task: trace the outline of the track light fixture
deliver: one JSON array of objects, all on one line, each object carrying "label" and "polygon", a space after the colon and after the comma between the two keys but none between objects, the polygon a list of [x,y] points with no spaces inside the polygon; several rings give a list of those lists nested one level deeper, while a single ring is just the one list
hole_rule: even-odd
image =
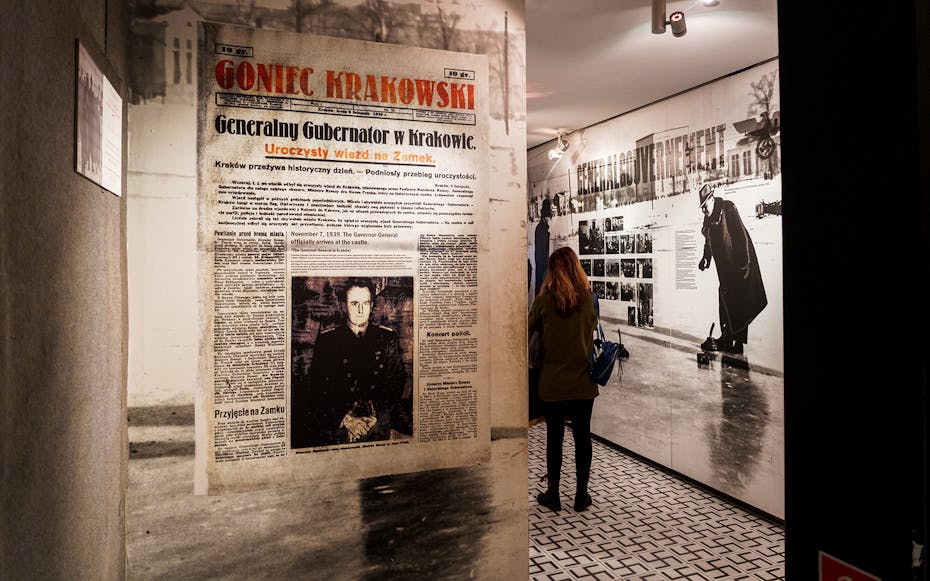
[{"label": "track light fixture", "polygon": [[563,131],[559,131],[557,142],[555,146],[548,151],[548,158],[551,160],[556,160],[561,159],[562,155],[568,150],[569,146],[567,140],[565,140]]},{"label": "track light fixture", "polygon": [[675,11],[669,17],[669,22],[674,37],[680,37],[685,35],[687,31],[686,29],[685,16],[682,11]]},{"label": "track light fixture", "polygon": [[678,37],[684,36],[687,32],[685,18],[685,14],[681,11],[673,12],[666,21],[666,0],[652,0],[652,32],[655,34],[664,34],[666,30],[666,26],[670,25],[672,30],[673,36]]}]

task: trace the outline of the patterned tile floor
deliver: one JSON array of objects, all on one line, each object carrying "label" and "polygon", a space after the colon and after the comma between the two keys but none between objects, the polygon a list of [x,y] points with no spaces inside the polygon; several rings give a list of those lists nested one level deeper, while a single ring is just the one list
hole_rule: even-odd
[{"label": "patterned tile floor", "polygon": [[571,430],[566,428],[561,489],[563,510],[556,514],[538,505],[534,496],[545,487],[545,422],[532,426],[529,431],[529,514],[530,552],[529,577],[534,580],[615,579],[634,581],[701,580],[775,580],[784,578],[784,530],[782,526],[639,460],[595,440],[592,474],[589,486],[594,505],[582,514],[572,511],[575,481]]}]

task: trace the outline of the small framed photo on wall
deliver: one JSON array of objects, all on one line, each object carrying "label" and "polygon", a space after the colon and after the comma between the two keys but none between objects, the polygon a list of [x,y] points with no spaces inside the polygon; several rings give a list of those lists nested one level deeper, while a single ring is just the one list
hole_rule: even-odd
[{"label": "small framed photo on wall", "polygon": [[118,196],[122,195],[122,145],[123,101],[85,45],[77,40],[77,56],[75,134],[75,171]]}]

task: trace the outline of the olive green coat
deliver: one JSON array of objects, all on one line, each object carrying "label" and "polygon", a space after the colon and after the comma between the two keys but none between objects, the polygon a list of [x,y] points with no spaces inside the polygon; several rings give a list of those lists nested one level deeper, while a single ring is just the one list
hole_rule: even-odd
[{"label": "olive green coat", "polygon": [[535,299],[529,314],[528,325],[531,330],[538,324],[542,324],[542,360],[538,390],[541,401],[560,401],[578,399],[593,399],[599,394],[597,385],[590,377],[590,357],[592,350],[594,333],[597,327],[597,318],[593,296],[589,294],[584,297],[578,310],[565,318],[556,313],[552,296],[547,292],[541,292]]}]

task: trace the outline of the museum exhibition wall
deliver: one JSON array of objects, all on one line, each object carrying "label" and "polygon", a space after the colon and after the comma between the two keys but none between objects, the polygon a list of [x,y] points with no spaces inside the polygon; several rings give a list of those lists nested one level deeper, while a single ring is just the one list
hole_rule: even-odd
[{"label": "museum exhibition wall", "polygon": [[[525,573],[527,544],[525,524],[526,411],[524,370],[510,364],[513,353],[525,354],[525,320],[522,304],[525,246],[522,228],[525,188],[524,9],[522,3],[490,2],[466,6],[439,3],[343,2],[135,2],[131,20],[133,100],[128,106],[130,323],[129,409],[197,405],[197,492],[223,492],[461,466],[478,466],[508,482],[476,480],[504,522],[482,524],[473,534],[506,530],[507,543],[474,558]],[[364,293],[374,357],[391,373],[396,399],[359,398],[348,412],[331,403],[323,415],[321,402],[300,400],[327,370],[314,370],[314,352],[340,348],[331,338],[350,328],[349,306],[354,293]],[[362,277],[369,287],[353,286]]]},{"label": "museum exhibition wall", "polygon": [[600,390],[592,421],[593,434],[780,519],[784,518],[784,376],[782,290],[782,239],[778,61],[773,59],[645,107],[565,135],[562,156],[550,155],[551,142],[528,151],[527,255],[537,286],[544,275],[545,259],[553,250],[567,245],[577,251],[600,305],[601,320],[608,339],[622,343],[631,355],[621,360],[613,379]]}]

